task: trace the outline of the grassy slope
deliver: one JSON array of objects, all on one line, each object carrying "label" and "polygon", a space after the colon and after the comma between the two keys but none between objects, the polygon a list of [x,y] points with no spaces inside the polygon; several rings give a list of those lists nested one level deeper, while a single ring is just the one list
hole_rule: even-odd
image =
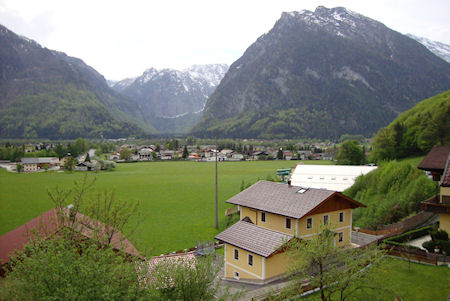
[{"label": "grassy slope", "polygon": [[378,169],[364,176],[360,176],[352,187],[343,192],[348,196],[366,205],[368,208],[359,208],[354,211],[353,216],[353,221],[355,225],[366,228],[375,228],[379,225],[391,223],[398,221],[421,209],[420,202],[435,194],[436,192],[436,186],[423,172],[417,169],[417,165],[421,162],[423,156],[402,159],[398,161],[383,162]]},{"label": "grassy slope", "polygon": [[[214,226],[214,164],[203,162],[150,162],[148,163],[118,164],[116,170],[112,172],[91,173],[97,180],[95,188],[97,192],[107,188],[115,189],[117,199],[142,202],[142,213],[147,215],[138,233],[131,239],[140,251],[145,251],[153,255],[193,247],[197,239],[212,239],[217,232]],[[76,179],[81,179],[84,173],[80,172],[68,173],[57,173],[51,172],[28,174],[11,174],[0,168],[0,236],[48,210],[53,206],[47,195],[47,189],[70,187]],[[224,202],[239,191],[242,179],[247,183],[255,182],[258,178],[275,177],[276,168],[294,167],[300,161],[258,161],[254,162],[224,162],[219,164],[219,222],[224,223],[224,209],[230,207]],[[331,162],[309,161],[315,164]]]},{"label": "grassy slope", "polygon": [[380,161],[388,159],[408,157],[428,153],[435,144],[450,144],[450,120],[448,116],[450,112],[450,90],[424,100],[420,102],[412,108],[406,111],[401,114],[385,128],[381,129],[374,137],[372,159]]},{"label": "grassy slope", "polygon": [[[388,268],[384,269],[377,277],[377,281],[383,289],[377,291],[378,300],[395,300],[396,295],[406,301],[413,300],[428,300],[432,301],[437,300],[445,300],[450,292],[450,287],[448,279],[450,276],[450,269],[446,267],[440,267],[411,263],[411,268],[408,267],[408,262],[388,257],[387,262]],[[355,294],[350,300],[369,300],[367,296]],[[320,300],[320,295],[317,292],[305,300]]]}]

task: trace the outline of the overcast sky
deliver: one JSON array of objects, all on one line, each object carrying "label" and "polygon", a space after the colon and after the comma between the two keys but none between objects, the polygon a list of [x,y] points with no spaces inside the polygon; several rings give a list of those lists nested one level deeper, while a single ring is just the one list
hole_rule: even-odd
[{"label": "overcast sky", "polygon": [[47,48],[57,50],[82,59],[101,73],[108,79],[118,80],[139,75],[148,67],[183,69],[193,64],[216,63],[233,63],[261,35],[270,30],[283,11],[314,10],[319,4],[328,7],[342,6],[377,20],[391,28],[402,33],[409,33],[450,44],[450,0],[350,0],[346,1],[284,0],[267,1],[263,0],[205,0],[128,1],[122,0],[0,0],[0,23],[17,33],[35,40]]}]

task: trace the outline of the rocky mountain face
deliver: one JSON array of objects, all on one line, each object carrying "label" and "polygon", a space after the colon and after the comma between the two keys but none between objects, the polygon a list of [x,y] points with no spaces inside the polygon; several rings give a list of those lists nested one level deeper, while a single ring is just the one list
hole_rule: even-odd
[{"label": "rocky mountain face", "polygon": [[431,40],[423,37],[419,37],[411,34],[407,34],[407,36],[417,41],[422,44],[426,47],[432,52],[446,61],[450,63],[450,45],[440,42]]},{"label": "rocky mountain face", "polygon": [[125,79],[116,83],[112,86],[115,90],[135,100],[143,113],[143,120],[147,123],[153,125],[159,132],[185,132],[191,128],[194,124],[200,120],[207,99],[219,83],[228,69],[228,66],[224,64],[212,64],[208,65],[194,65],[182,71],[170,69],[166,69],[158,70],[154,68],[147,69],[140,77]]},{"label": "rocky mountain face", "polygon": [[36,137],[59,139],[70,139],[80,137],[122,137],[132,135],[138,135],[143,132],[125,112],[138,115],[139,109],[132,101],[109,88],[103,76],[79,59],[70,57],[63,53],[50,50],[29,39],[17,35],[0,24],[0,136],[5,138]]},{"label": "rocky mountain face", "polygon": [[390,122],[399,114],[423,99],[450,89],[450,65],[433,54],[417,41],[390,29],[381,23],[341,7],[329,9],[320,6],[314,12],[306,11],[284,13],[271,30],[257,39],[230,68],[207,102],[201,122],[193,128],[192,134],[202,137],[213,136],[251,138],[295,138],[313,137],[333,139],[345,134],[361,134],[369,136]]}]

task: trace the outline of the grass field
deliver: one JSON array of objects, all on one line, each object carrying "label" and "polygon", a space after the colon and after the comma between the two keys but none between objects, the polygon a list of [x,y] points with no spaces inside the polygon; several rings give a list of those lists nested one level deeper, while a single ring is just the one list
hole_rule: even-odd
[{"label": "grass field", "polygon": [[[89,173],[90,177],[95,177],[97,181],[92,195],[107,188],[114,190],[118,199],[134,202],[141,201],[141,210],[146,216],[137,234],[129,238],[142,253],[149,255],[157,255],[194,246],[197,240],[212,239],[218,232],[214,227],[215,202],[214,177],[214,163],[204,162],[156,162],[117,164],[116,170],[109,172]],[[56,187],[69,188],[75,180],[80,179],[84,176],[84,172],[62,173],[50,172],[23,174],[7,173],[4,169],[0,169],[0,236],[54,207],[47,194],[47,190],[52,190]],[[241,181],[252,183],[269,176],[274,178],[276,169],[294,167],[300,161],[255,161],[251,162],[219,162],[219,218],[223,229],[225,223],[224,212],[229,206],[224,202],[240,191]],[[323,164],[332,164],[327,161],[308,161],[304,163]]]},{"label": "grass field", "polygon": [[[421,300],[425,301],[446,300],[450,292],[450,284],[449,280],[450,274],[450,269],[445,266],[433,266],[411,263],[410,268],[407,261],[391,258],[387,258],[386,263],[386,268],[378,275],[376,281],[381,289],[377,290],[377,300],[395,300],[395,297],[400,297],[403,301]],[[370,300],[367,296],[356,294],[348,300]],[[320,300],[320,295],[316,293],[307,298],[302,298],[299,300]]]}]

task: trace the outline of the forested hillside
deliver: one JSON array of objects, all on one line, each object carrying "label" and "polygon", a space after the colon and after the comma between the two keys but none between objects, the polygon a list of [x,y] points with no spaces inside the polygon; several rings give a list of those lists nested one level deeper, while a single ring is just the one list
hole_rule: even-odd
[{"label": "forested hillside", "polygon": [[360,176],[352,187],[343,192],[344,194],[366,205],[368,207],[354,210],[353,217],[353,221],[356,226],[375,229],[380,225],[388,224],[396,222],[413,213],[421,210],[421,206],[420,202],[434,195],[437,191],[436,184],[427,177],[425,173],[409,162],[403,162],[392,161],[384,163],[377,169],[365,175]]},{"label": "forested hillside", "polygon": [[380,128],[386,126],[402,112],[411,108],[421,100],[450,89],[450,64],[433,54],[417,41],[388,28],[381,23],[341,7],[327,8],[319,6],[315,11],[288,12],[283,14],[270,31],[260,36],[230,68],[215,91],[208,99],[201,122],[193,128],[192,133],[198,137],[259,138],[304,138],[337,139],[344,134],[374,135]]},{"label": "forested hillside", "polygon": [[388,160],[420,155],[424,155],[429,152],[434,145],[450,145],[450,90],[422,101],[411,109],[401,114],[389,125],[378,132],[372,144],[373,149],[370,160],[375,161]]},{"label": "forested hillside", "polygon": [[138,107],[125,97],[110,89],[101,75],[82,61],[43,47],[36,42],[20,36],[0,24],[0,138],[32,138],[73,139],[78,137],[99,138],[106,138],[127,137],[133,135],[140,135],[143,131],[124,112],[140,111]]}]

